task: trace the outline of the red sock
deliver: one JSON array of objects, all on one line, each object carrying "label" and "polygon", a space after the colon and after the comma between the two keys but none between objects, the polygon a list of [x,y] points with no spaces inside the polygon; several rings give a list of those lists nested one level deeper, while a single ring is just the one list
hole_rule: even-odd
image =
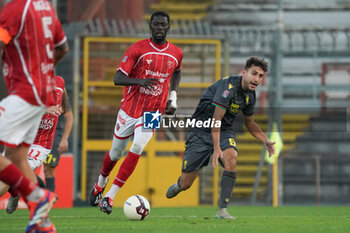
[{"label": "red sock", "polygon": [[25,197],[31,193],[36,187],[36,185],[23,175],[23,173],[12,163],[0,172],[0,180],[9,185],[12,189],[13,190],[17,190],[24,197]]},{"label": "red sock", "polygon": [[129,152],[127,156],[123,162],[120,168],[116,178],[113,183],[118,186],[121,187],[122,187],[129,177],[133,172],[137,164],[140,157],[140,155],[138,154],[133,153],[129,151]]},{"label": "red sock", "polygon": [[104,158],[103,165],[101,169],[100,174],[105,177],[109,176],[110,173],[114,167],[118,160],[117,161],[113,161],[111,160],[109,155],[109,151],[108,151],[105,156]]}]

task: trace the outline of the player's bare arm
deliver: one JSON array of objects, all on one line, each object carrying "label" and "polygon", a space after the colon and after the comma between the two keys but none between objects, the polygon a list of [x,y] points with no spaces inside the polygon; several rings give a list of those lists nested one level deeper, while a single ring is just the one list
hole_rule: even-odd
[{"label": "player's bare arm", "polygon": [[[221,158],[223,159],[223,153],[220,146],[220,131],[221,131],[220,127],[215,127],[215,123],[214,126],[211,130],[211,132],[214,148],[212,163],[213,168],[214,167],[218,166],[218,159]],[[215,107],[213,118],[216,121],[221,121],[224,116],[226,112],[226,110],[218,107]]]},{"label": "player's bare arm", "polygon": [[119,70],[118,70],[115,75],[114,78],[114,85],[119,86],[131,86],[138,85],[144,87],[148,89],[155,89],[158,84],[157,85],[157,80],[159,79],[154,78],[142,79],[130,78],[124,74],[124,73]]},{"label": "player's bare arm", "polygon": [[67,96],[67,92],[65,88],[64,88],[61,102],[62,112],[62,114],[65,114],[67,110],[67,104],[66,106]]},{"label": "player's bare arm", "polygon": [[178,70],[173,73],[170,83],[170,93],[166,106],[165,113],[169,115],[170,115],[174,114],[177,108],[177,103],[176,105],[177,97],[177,91],[181,78],[181,70]]},{"label": "player's bare arm", "polygon": [[69,50],[67,41],[65,42],[61,45],[55,48],[54,53],[54,64],[57,65],[63,57]]},{"label": "player's bare arm", "polygon": [[253,116],[246,116],[244,119],[246,128],[250,133],[250,134],[256,138],[264,144],[269,153],[269,156],[273,155],[275,153],[275,149],[274,146],[275,142],[271,142],[256,123],[254,120]]},{"label": "player's bare arm", "polygon": [[68,150],[68,139],[72,129],[74,119],[72,111],[69,111],[64,114],[65,120],[66,118],[65,126],[62,138],[60,142],[59,147],[58,149],[60,154],[62,154]]}]

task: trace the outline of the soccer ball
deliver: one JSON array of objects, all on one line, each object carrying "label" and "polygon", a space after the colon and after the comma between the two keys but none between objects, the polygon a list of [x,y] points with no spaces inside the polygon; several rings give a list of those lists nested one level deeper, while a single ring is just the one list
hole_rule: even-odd
[{"label": "soccer ball", "polygon": [[148,201],[145,197],[138,195],[133,195],[126,200],[123,207],[124,213],[127,218],[131,220],[144,220],[146,216],[148,216],[150,212],[150,205]]}]

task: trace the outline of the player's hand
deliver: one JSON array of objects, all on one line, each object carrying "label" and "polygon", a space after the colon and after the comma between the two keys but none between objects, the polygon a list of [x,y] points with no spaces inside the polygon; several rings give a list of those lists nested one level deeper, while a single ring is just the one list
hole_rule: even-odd
[{"label": "player's hand", "polygon": [[165,113],[165,114],[169,115],[173,115],[175,113],[177,105],[176,107],[176,102],[174,105],[174,101],[169,99],[166,104]]},{"label": "player's hand", "polygon": [[272,142],[269,140],[268,140],[264,142],[265,146],[269,153],[269,157],[271,157],[274,153],[275,155],[275,149],[274,144],[277,142]]},{"label": "player's hand", "polygon": [[140,79],[141,81],[140,86],[144,87],[150,90],[155,90],[158,85],[157,83],[158,79],[156,78],[147,78],[145,79]]},{"label": "player's hand", "polygon": [[223,160],[223,153],[221,149],[219,147],[218,149],[214,149],[212,161],[212,165],[214,169],[216,167],[218,166],[218,160],[219,158]]},{"label": "player's hand", "polygon": [[62,108],[57,106],[49,106],[48,108],[47,106],[46,113],[46,114],[50,114],[56,116],[60,116],[62,112]]},{"label": "player's hand", "polygon": [[60,155],[67,151],[68,149],[68,140],[62,139],[59,145],[59,146],[58,150]]}]

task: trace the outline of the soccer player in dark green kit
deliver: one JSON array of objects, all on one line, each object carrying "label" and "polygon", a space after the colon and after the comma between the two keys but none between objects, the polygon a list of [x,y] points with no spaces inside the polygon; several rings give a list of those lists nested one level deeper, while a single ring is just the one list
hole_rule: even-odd
[{"label": "soccer player in dark green kit", "polygon": [[229,76],[218,81],[209,87],[202,96],[194,114],[191,118],[203,122],[209,119],[213,119],[216,123],[214,127],[210,128],[201,128],[195,127],[190,130],[186,140],[186,148],[182,165],[182,173],[177,183],[173,184],[168,190],[166,194],[167,198],[173,198],[179,193],[191,187],[201,168],[208,165],[211,156],[212,154],[212,167],[218,166],[218,161],[224,168],[221,180],[221,190],[219,202],[219,208],[216,215],[217,218],[230,219],[236,219],[228,213],[226,209],[232,193],[236,180],[236,167],[237,149],[232,127],[236,116],[239,112],[243,112],[245,125],[249,132],[256,138],[264,144],[268,151],[270,156],[274,154],[274,142],[271,142],[255,122],[253,116],[256,99],[255,89],[262,81],[268,71],[268,63],[262,58],[252,57],[247,60],[241,76]]}]

